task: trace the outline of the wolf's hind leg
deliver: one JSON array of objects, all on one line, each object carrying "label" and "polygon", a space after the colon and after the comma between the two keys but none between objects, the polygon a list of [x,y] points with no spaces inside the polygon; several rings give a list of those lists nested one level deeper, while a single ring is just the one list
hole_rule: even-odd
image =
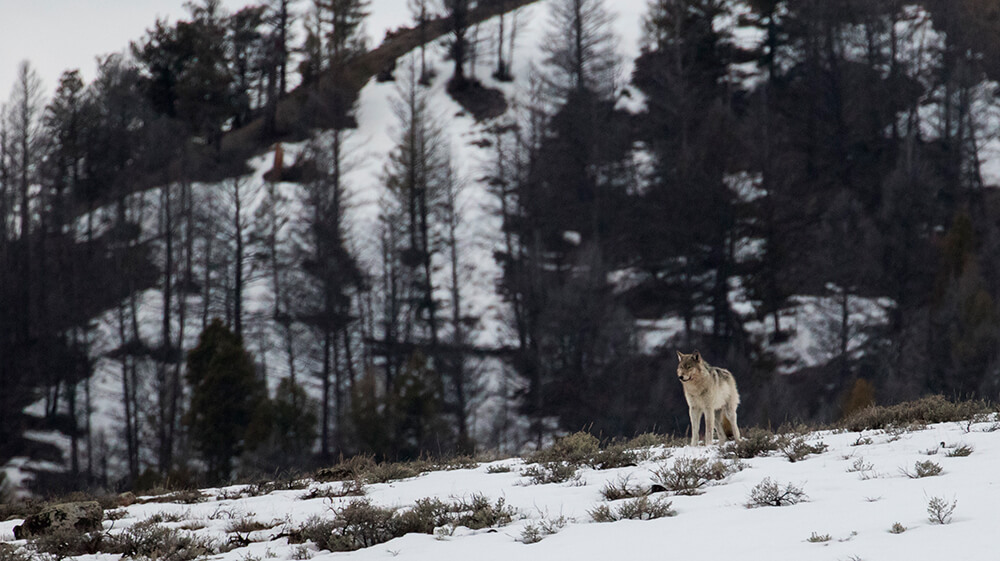
[{"label": "wolf's hind leg", "polygon": [[737,417],[736,406],[730,406],[725,409],[725,416],[729,421],[732,428],[733,434],[733,440],[737,441],[741,440],[740,430],[739,430],[737,422]]},{"label": "wolf's hind leg", "polygon": [[720,445],[725,443],[727,440],[726,431],[725,433],[723,418],[723,409],[719,409],[714,412],[715,420],[715,426],[718,433]]}]

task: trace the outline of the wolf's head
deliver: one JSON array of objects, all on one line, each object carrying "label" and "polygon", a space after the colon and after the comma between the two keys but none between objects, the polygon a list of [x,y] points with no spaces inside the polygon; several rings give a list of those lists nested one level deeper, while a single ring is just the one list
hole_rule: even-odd
[{"label": "wolf's head", "polygon": [[681,353],[678,349],[677,353],[679,361],[677,371],[677,376],[681,382],[688,382],[699,376],[702,371],[703,365],[703,361],[700,354],[697,350],[690,354]]}]

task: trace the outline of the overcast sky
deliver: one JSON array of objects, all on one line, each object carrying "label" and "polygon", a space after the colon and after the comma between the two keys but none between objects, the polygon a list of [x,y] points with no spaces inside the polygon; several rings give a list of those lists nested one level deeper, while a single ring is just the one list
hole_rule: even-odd
[{"label": "overcast sky", "polygon": [[[0,0],[0,103],[8,100],[20,61],[28,60],[39,74],[48,96],[53,91],[63,70],[79,68],[86,83],[96,76],[96,56],[126,50],[130,41],[142,37],[146,29],[152,27],[158,17],[166,17],[172,22],[187,15],[183,0]],[[369,35],[380,41],[387,26],[395,26],[407,20],[406,0],[376,0],[372,2],[373,17],[368,23]],[[223,5],[229,12],[254,2],[244,0],[222,0]],[[311,3],[307,0],[299,0],[299,11]]]}]

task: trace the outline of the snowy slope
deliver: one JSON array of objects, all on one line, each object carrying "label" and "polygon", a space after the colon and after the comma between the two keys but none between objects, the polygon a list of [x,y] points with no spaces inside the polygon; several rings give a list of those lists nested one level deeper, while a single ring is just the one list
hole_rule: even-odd
[{"label": "snowy slope", "polygon": [[[460,180],[466,185],[460,203],[466,215],[459,234],[463,248],[463,273],[466,277],[465,314],[481,318],[475,342],[482,347],[512,342],[505,308],[494,288],[500,272],[492,256],[501,234],[493,197],[482,180],[483,170],[492,156],[491,148],[481,143],[492,123],[477,123],[443,90],[451,71],[441,44],[430,46],[429,59],[439,77],[427,91],[429,105],[445,129]],[[350,134],[348,153],[354,164],[345,180],[351,193],[348,219],[361,263],[373,266],[377,240],[378,200],[385,194],[382,177],[385,158],[394,145],[395,118],[390,107],[397,94],[397,84],[372,81],[361,90],[357,109],[358,129]],[[769,349],[777,355],[782,373],[824,364],[838,353],[839,303],[834,291],[829,295],[795,295],[781,317],[790,338]],[[491,37],[495,34],[496,20],[483,23],[476,33],[484,40],[473,74],[487,86],[502,89],[511,105],[524,98],[529,74],[543,63],[542,47],[548,32],[548,11],[552,0],[541,0],[518,11],[512,84],[492,81]],[[96,319],[95,346],[96,372],[93,379],[95,432],[103,431],[110,444],[113,459],[123,457],[119,452],[121,367],[103,355],[118,345],[115,310]],[[257,273],[246,290],[247,339],[254,356],[265,365],[272,388],[287,372],[287,357],[276,326],[266,319],[273,305],[273,295],[267,277]],[[647,0],[621,0],[606,3],[616,17],[614,27],[622,60],[621,81],[627,81],[633,60],[640,50],[641,19],[647,7]],[[862,352],[865,328],[884,323],[893,304],[890,300],[851,297],[850,302],[851,352]],[[373,0],[367,28],[372,45],[378,44],[386,31],[409,22],[406,0]],[[684,324],[678,317],[669,316],[640,322],[642,349],[657,353],[675,341]],[[764,345],[770,336],[770,319],[758,317],[759,302],[750,302],[737,283],[731,293],[732,308],[744,318],[746,329]],[[147,343],[154,347],[160,338],[161,291],[153,288],[139,295],[140,329]],[[505,397],[500,364],[486,364],[487,394],[474,418],[490,419]],[[199,207],[209,208],[223,216],[231,210],[227,184],[202,184],[194,187]],[[136,196],[146,201],[140,222],[146,225],[145,239],[154,239],[158,222],[156,190]],[[261,188],[263,174],[272,166],[271,154],[260,155],[248,162],[254,172],[245,178],[248,188]],[[747,48],[762,39],[752,29],[739,27],[737,21],[718,21],[715,25],[734,28],[734,41]],[[301,208],[302,186],[286,182],[277,186],[293,215]],[[190,313],[185,329],[185,348],[192,347],[202,324],[198,313]],[[915,12],[912,34],[934,34],[926,18]],[[1000,156],[983,163],[988,181],[1000,172]],[[56,442],[68,450],[68,438],[41,432],[31,438]],[[1000,141],[983,133],[987,154],[1000,154]],[[739,243],[746,257],[759,250],[759,240],[746,239]],[[303,144],[283,145],[286,162],[294,161]],[[641,109],[643,100],[634,93],[621,101],[630,110]],[[754,67],[733,68],[738,80],[754,80]],[[492,427],[473,426],[473,436],[481,439]],[[397,76],[402,76],[409,62],[407,56],[398,61]],[[309,371],[310,357],[300,356],[299,372]],[[521,444],[517,434],[503,435],[512,447]],[[187,299],[193,311],[201,308],[200,296]],[[709,332],[710,318],[702,317],[696,327]],[[439,281],[450,273],[444,263],[439,263]],[[253,218],[259,195],[244,213]],[[629,272],[616,272],[613,277],[625,281]],[[284,241],[292,236],[291,226],[280,235]],[[637,161],[647,157],[637,148]],[[20,467],[26,463],[23,458],[13,462]],[[929,114],[924,123],[934,123]],[[110,216],[112,208],[100,212]]]},{"label": "snowy slope", "polygon": [[[237,494],[238,487],[204,490],[207,501],[196,504],[138,504],[127,507],[124,519],[104,524],[113,533],[156,514],[179,514],[180,520],[165,525],[195,527],[194,534],[226,542],[225,526],[241,518],[277,523],[274,528],[250,535],[255,542],[212,558],[227,561],[268,558],[302,559],[304,553],[313,559],[421,559],[458,560],[561,559],[590,560],[670,558],[715,560],[738,555],[739,560],[875,559],[884,560],[943,559],[996,560],[995,530],[1000,487],[995,467],[1000,461],[1000,435],[996,421],[975,423],[944,423],[912,431],[820,432],[807,435],[807,441],[827,443],[829,450],[794,463],[779,455],[745,460],[746,468],[695,496],[670,496],[676,517],[601,523],[592,522],[589,511],[605,503],[600,492],[605,483],[631,476],[633,484],[649,485],[653,471],[685,457],[716,457],[719,447],[652,448],[654,459],[633,467],[601,471],[583,468],[578,483],[531,485],[517,471],[523,461],[511,459],[462,470],[428,473],[405,480],[367,486],[367,497],[377,505],[406,508],[422,497],[436,497],[447,501],[482,493],[493,501],[501,497],[518,511],[514,522],[495,531],[460,528],[437,535],[412,534],[351,553],[330,554],[308,543],[304,550],[276,534],[298,526],[314,516],[325,517],[351,499],[300,499],[307,490],[281,491],[256,497],[217,501],[219,493]],[[807,500],[793,506],[752,508],[745,507],[751,489],[765,478],[802,487]],[[520,542],[524,526],[561,517],[568,522],[562,530],[533,545]],[[926,505],[932,496],[958,502],[952,520],[946,526],[929,522]],[[928,459],[944,467],[940,475],[913,480],[900,472]],[[975,449],[969,457],[947,457],[947,452],[960,444]],[[11,541],[11,530],[20,520],[0,522],[2,540]],[[488,473],[503,463],[515,467],[511,473]],[[114,561],[117,555],[86,556],[87,561]],[[814,534],[831,536],[829,541],[815,543],[807,540]],[[888,531],[896,521],[907,529],[898,535]],[[853,471],[858,462],[871,466],[864,472]],[[312,483],[310,488],[341,485]]]}]

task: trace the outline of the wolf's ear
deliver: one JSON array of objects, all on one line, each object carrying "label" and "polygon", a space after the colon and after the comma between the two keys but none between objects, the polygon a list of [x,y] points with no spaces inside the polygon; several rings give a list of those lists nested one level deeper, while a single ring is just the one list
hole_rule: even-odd
[{"label": "wolf's ear", "polygon": [[694,361],[699,363],[702,359],[699,351],[697,350],[696,349],[692,355]]},{"label": "wolf's ear", "polygon": [[685,356],[685,355],[678,350],[676,352],[679,360],[683,360]]}]

